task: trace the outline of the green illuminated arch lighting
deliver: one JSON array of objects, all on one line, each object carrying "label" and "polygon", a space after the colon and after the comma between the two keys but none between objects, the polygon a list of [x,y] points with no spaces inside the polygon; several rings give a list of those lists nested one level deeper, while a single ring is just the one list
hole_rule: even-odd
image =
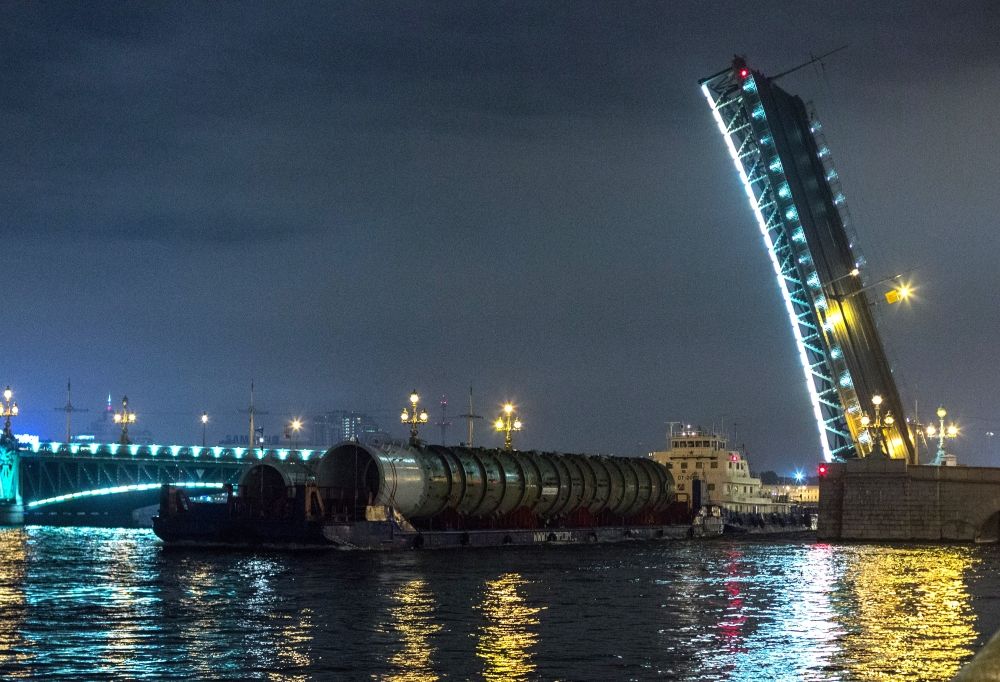
[{"label": "green illuminated arch lighting", "polygon": [[[144,483],[110,487],[81,491],[33,501],[26,504],[29,509],[89,497],[97,497],[158,489],[164,484],[160,483]],[[173,487],[201,489],[220,489],[224,488],[224,483],[194,481],[171,483]]]}]

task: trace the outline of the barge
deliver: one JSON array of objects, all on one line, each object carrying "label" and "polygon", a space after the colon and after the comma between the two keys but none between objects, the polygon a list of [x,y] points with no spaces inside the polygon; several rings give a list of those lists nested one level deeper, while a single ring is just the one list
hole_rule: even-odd
[{"label": "barge", "polygon": [[668,468],[648,458],[639,458],[392,443],[370,444],[347,442],[331,448],[311,462],[291,462],[274,459],[251,461],[242,473],[236,492],[230,487],[213,501],[187,497],[184,489],[163,485],[159,513],[153,520],[153,531],[168,545],[327,547],[346,549],[414,549],[442,547],[591,543],[680,538],[722,533],[721,520],[700,514],[693,524],[687,504],[675,501],[673,478]]}]

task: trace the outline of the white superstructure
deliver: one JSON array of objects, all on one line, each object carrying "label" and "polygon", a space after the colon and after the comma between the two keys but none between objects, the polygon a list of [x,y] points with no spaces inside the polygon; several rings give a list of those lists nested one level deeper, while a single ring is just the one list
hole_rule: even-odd
[{"label": "white superstructure", "polygon": [[649,453],[654,460],[665,465],[673,475],[678,500],[692,503],[695,486],[701,485],[701,505],[717,505],[734,512],[745,513],[787,513],[793,505],[786,502],[775,502],[762,488],[761,480],[751,475],[748,461],[742,453],[728,449],[725,438],[700,429],[683,431],[669,436],[669,450]]}]

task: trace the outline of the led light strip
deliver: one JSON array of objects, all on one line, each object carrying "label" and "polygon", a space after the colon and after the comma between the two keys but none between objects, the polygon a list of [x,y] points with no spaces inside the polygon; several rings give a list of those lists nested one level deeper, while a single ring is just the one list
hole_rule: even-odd
[{"label": "led light strip", "polygon": [[701,88],[709,104],[718,127],[723,137],[743,185],[767,248],[792,327],[801,364],[805,375],[807,388],[812,401],[814,416],[819,430],[821,446],[824,458],[828,463],[834,460],[828,443],[826,426],[820,407],[820,399],[815,386],[809,362],[805,352],[805,343],[798,325],[798,321],[786,283],[762,214],[745,170],[739,159],[738,153],[714,100],[705,82]]},{"label": "led light strip", "polygon": [[[163,484],[159,483],[148,483],[144,484],[135,484],[82,491],[39,500],[27,503],[27,507],[32,508],[87,497],[93,497],[126,493],[131,492],[159,489]],[[176,487],[211,489],[222,489],[225,484],[212,482],[180,482],[169,484]]]}]

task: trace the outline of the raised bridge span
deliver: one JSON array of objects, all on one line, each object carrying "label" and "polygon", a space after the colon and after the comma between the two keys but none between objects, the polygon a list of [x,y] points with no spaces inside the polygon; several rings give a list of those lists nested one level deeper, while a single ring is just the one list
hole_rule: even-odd
[{"label": "raised bridge span", "polygon": [[36,446],[23,446],[9,438],[0,437],[0,524],[40,523],[101,525],[126,523],[134,509],[157,504],[160,486],[166,482],[196,492],[221,491],[228,484],[236,486],[247,461],[307,461],[321,451],[306,449],[181,445],[41,442]]}]

